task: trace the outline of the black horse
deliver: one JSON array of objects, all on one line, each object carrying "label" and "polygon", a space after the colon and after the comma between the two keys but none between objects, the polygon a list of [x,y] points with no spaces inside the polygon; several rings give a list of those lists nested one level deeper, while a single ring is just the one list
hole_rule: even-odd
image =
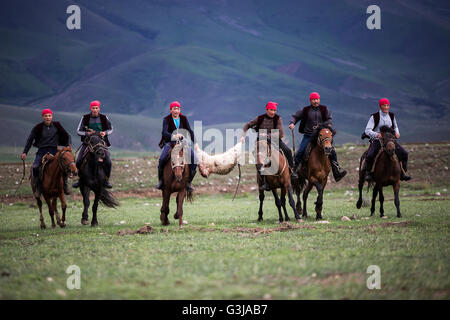
[{"label": "black horse", "polygon": [[94,203],[92,207],[93,217],[92,216],[91,226],[95,226],[98,225],[97,216],[97,209],[99,200],[108,207],[114,208],[120,204],[109,191],[105,189],[106,174],[103,165],[107,149],[105,141],[97,134],[93,134],[84,141],[88,144],[87,152],[79,169],[79,181],[80,191],[83,197],[83,201],[84,207],[81,222],[84,226],[88,224],[88,211],[90,203],[89,197],[92,190],[95,195]]}]

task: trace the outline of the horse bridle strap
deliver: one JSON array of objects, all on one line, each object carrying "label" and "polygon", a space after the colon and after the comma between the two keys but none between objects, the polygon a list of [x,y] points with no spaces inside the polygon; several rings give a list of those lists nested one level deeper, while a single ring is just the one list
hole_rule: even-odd
[{"label": "horse bridle strap", "polygon": [[64,159],[62,157],[65,152],[68,152],[68,150],[65,150],[61,152],[58,158],[58,164],[61,170],[65,172],[71,171],[70,170],[70,166],[73,164],[75,164],[75,161],[70,162],[67,166],[62,160]]}]

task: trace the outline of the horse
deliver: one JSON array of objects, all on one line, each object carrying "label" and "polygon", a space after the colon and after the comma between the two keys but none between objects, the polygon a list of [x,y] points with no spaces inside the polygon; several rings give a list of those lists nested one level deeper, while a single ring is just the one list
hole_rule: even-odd
[{"label": "horse", "polygon": [[[368,186],[374,185],[373,190],[370,216],[373,216],[375,211],[375,204],[377,195],[379,194],[380,210],[380,217],[384,217],[384,213],[383,202],[384,202],[383,187],[391,185],[393,186],[394,194],[394,201],[397,211],[397,217],[401,218],[399,195],[401,170],[402,170],[400,162],[395,153],[395,131],[391,128],[387,126],[384,126],[379,129],[382,136],[380,140],[381,144],[381,148],[375,160],[373,169],[374,177],[373,181]],[[360,161],[359,180],[358,182],[359,196],[356,206],[359,210],[362,205],[362,190],[365,180],[364,180],[366,172],[363,169],[364,165],[363,162],[367,154],[367,150],[361,157]],[[371,168],[367,168],[367,170],[371,170]]]},{"label": "horse", "polygon": [[311,140],[312,145],[309,157],[305,165],[298,168],[297,170],[298,178],[292,181],[297,198],[297,203],[296,208],[298,212],[302,212],[302,206],[300,198],[300,194],[303,189],[303,210],[302,217],[307,218],[307,201],[308,195],[312,188],[316,187],[318,194],[315,204],[316,220],[321,220],[322,218],[323,194],[331,167],[330,161],[328,157],[332,149],[332,130],[328,125],[324,124],[318,127]]},{"label": "horse", "polygon": [[91,227],[98,226],[97,215],[98,202],[100,201],[109,208],[114,208],[120,205],[111,192],[108,191],[104,186],[106,178],[105,171],[102,164],[106,155],[105,151],[107,150],[106,143],[98,133],[94,133],[87,137],[85,141],[88,145],[86,149],[86,154],[79,169],[79,184],[80,192],[83,198],[83,204],[84,206],[82,214],[81,225],[88,225],[88,211],[90,204],[89,196],[91,191],[93,191],[95,195],[94,202],[92,209],[93,216],[91,222]]},{"label": "horse", "polygon": [[[78,171],[75,164],[75,160],[70,146],[62,148],[58,148],[58,152],[54,155],[44,156],[49,158],[48,162],[44,165],[41,186],[42,194],[47,204],[52,223],[52,228],[56,227],[54,219],[54,215],[56,215],[57,224],[63,229],[66,225],[66,219],[65,215],[67,206],[64,193],[63,184],[63,174],[67,174],[71,177],[77,174]],[[35,197],[39,209],[40,217],[40,228],[45,229],[46,227],[42,213],[42,202],[40,197]],[[61,199],[60,200],[63,214],[61,219],[57,210],[57,198]],[[31,174],[31,186],[34,194],[35,188],[34,177]]]},{"label": "horse", "polygon": [[[295,218],[297,221],[301,220],[295,207],[295,202],[293,196],[293,192],[287,160],[284,154],[275,148],[272,148],[270,141],[268,143],[267,139],[261,139],[256,142],[257,181],[259,188],[259,196],[260,204],[258,214],[258,220],[259,222],[263,220],[263,211],[262,209],[265,196],[263,186],[264,186],[264,182],[259,172],[258,168],[275,168],[276,172],[271,172],[271,169],[267,169],[268,172],[273,174],[266,174],[265,179],[271,190],[275,199],[275,203],[279,214],[279,223],[283,222],[281,207],[283,208],[285,221],[290,221],[286,208],[286,193],[288,193],[289,203],[294,212]],[[281,199],[278,197],[277,188],[281,188]]]},{"label": "horse", "polygon": [[170,224],[168,219],[170,198],[171,194],[177,192],[177,210],[173,218],[179,220],[179,226],[183,225],[183,204],[185,196],[192,203],[193,192],[188,192],[186,188],[189,177],[189,165],[185,158],[186,153],[188,152],[186,144],[182,139],[176,141],[174,147],[172,144],[169,154],[169,158],[164,167],[163,174],[163,187],[162,191],[163,201],[160,211],[161,212],[160,217],[161,223],[165,226]]}]

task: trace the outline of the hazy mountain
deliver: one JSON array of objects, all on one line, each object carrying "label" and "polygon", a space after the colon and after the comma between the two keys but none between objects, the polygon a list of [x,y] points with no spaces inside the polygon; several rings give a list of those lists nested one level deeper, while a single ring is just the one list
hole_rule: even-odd
[{"label": "hazy mountain", "polygon": [[[49,106],[58,111],[87,112],[92,99],[102,100],[103,111],[160,118],[167,113],[169,103],[173,100],[182,101],[182,111],[192,119],[203,120],[205,124],[242,123],[263,112],[267,100],[279,101],[279,111],[287,125],[288,117],[301,106],[307,105],[310,91],[320,91],[323,104],[330,106],[338,132],[351,141],[361,133],[371,113],[377,110],[379,97],[389,97],[392,111],[397,114],[402,137],[407,140],[447,139],[450,104],[450,3],[446,1],[377,1],[381,10],[381,30],[368,30],[366,25],[368,1],[247,1],[176,0],[144,1],[54,1],[42,0],[37,1],[4,1],[0,3],[0,103],[37,108]],[[66,7],[75,3],[81,7],[81,30],[68,30],[66,26]]]}]

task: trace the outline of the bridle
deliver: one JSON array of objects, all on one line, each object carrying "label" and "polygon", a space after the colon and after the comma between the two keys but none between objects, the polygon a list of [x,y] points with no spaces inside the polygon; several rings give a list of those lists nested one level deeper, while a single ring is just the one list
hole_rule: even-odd
[{"label": "bridle", "polygon": [[105,150],[107,150],[106,144],[104,140],[100,139],[99,142],[93,145],[92,146],[91,141],[92,137],[91,136],[88,140],[88,148],[90,153],[95,153],[98,148]]},{"label": "bridle", "polygon": [[[269,160],[269,162],[265,165],[267,165],[271,164],[272,160],[271,159],[272,155],[271,148],[271,142],[269,142],[266,140],[258,140],[257,145],[257,152],[259,149],[258,144],[261,142],[265,142],[266,144],[267,151],[266,152],[266,156]],[[285,158],[284,165],[281,171],[277,171],[280,172],[272,175],[274,176],[281,176],[286,167],[287,161]],[[280,147],[279,152],[284,156],[282,149]],[[259,154],[259,152],[256,153]]]},{"label": "bridle", "polygon": [[[379,139],[381,144],[382,150],[388,154],[392,161],[393,160],[394,160],[396,156],[395,153],[395,137],[393,134],[389,133],[386,134],[388,134],[393,137],[391,138],[393,139],[385,139],[386,132],[385,134],[382,134],[382,138],[380,139]],[[388,149],[387,150],[387,146],[391,141],[394,145],[394,152],[392,152],[392,156],[390,153]]]},{"label": "bridle", "polygon": [[[175,145],[172,150],[173,153],[175,149],[176,154],[176,158],[171,157],[171,164],[172,170],[177,167],[182,167],[182,173],[184,172],[185,162],[185,143],[181,140],[177,140],[176,144]],[[180,157],[179,154],[181,148],[183,151],[183,155],[184,156]]]},{"label": "bridle", "polygon": [[321,137],[320,133],[319,131],[317,143],[322,146],[323,146],[323,142],[328,141],[332,141],[332,137],[324,137],[322,140]]},{"label": "bridle", "polygon": [[63,157],[64,153],[69,152],[69,150],[64,150],[59,154],[58,161],[58,165],[61,170],[67,174],[69,174],[71,173],[70,166],[73,164],[75,164],[75,161],[72,161],[68,164],[65,163]]}]

